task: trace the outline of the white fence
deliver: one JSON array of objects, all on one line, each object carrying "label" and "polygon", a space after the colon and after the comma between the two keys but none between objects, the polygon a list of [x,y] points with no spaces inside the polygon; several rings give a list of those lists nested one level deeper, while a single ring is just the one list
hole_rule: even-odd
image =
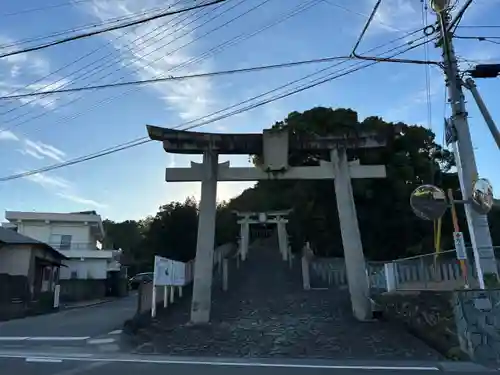
[{"label": "white fence", "polygon": [[[395,260],[390,262],[367,262],[367,275],[370,288],[377,291],[384,290],[452,290],[463,287],[465,283],[465,278],[459,263],[456,258],[454,249],[437,254],[435,253]],[[339,287],[347,285],[347,276],[343,258],[317,258],[309,256],[303,258],[304,288],[320,288]],[[466,274],[468,285],[473,288],[478,286],[477,276],[471,249],[468,249],[469,255],[466,264]],[[500,271],[500,262],[497,258],[497,266]],[[497,246],[496,250],[500,250]]]},{"label": "white fence", "polygon": [[[309,280],[310,288],[328,288],[334,286],[338,287],[347,286],[347,273],[343,260],[323,258],[324,259],[318,258],[309,260],[307,266],[309,269]],[[384,289],[386,284],[385,277],[384,263],[372,262],[367,262],[367,278],[371,289]]]},{"label": "white fence", "polygon": [[[184,295],[184,287],[190,285],[193,281],[195,268],[193,259],[192,261],[186,263],[185,270],[185,278],[186,282],[184,286],[154,286],[152,282],[141,284],[139,288],[139,293],[137,313],[140,314],[150,311],[153,318],[156,314],[157,308],[167,308]],[[226,280],[225,287],[227,290],[227,267],[224,267],[225,259],[233,253],[234,245],[235,244],[229,243],[218,247],[214,251],[213,264],[214,270],[217,269],[226,275],[222,278]]]}]

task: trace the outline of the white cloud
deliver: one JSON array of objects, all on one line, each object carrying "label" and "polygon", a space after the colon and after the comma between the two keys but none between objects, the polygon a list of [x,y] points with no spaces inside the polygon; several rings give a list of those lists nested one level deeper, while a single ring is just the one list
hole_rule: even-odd
[{"label": "white cloud", "polygon": [[66,154],[66,153],[59,149],[51,145],[44,143],[40,141],[33,141],[29,139],[24,139],[24,146],[25,146],[24,150],[26,153],[39,159],[42,158],[47,157],[60,162],[62,161]]},{"label": "white cloud", "polygon": [[80,204],[87,206],[90,206],[98,208],[103,208],[107,207],[107,205],[102,203],[100,203],[94,200],[85,198],[77,195],[71,194],[64,192],[56,194],[60,197],[74,202]]},{"label": "white cloud", "polygon": [[[14,94],[23,94],[32,92],[38,90],[54,90],[68,84],[69,80],[60,78],[59,76],[53,74],[46,78],[50,74],[52,69],[49,61],[36,52],[14,55],[0,59],[0,91],[2,96]],[[14,99],[23,104],[28,104],[34,107],[42,107],[48,109],[56,108],[58,97],[48,96],[44,97],[37,96]],[[0,35],[0,45],[9,45],[16,41],[5,35]],[[5,47],[2,52],[7,53],[16,50],[18,47]]]},{"label": "white cloud", "polygon": [[[58,80],[56,76],[55,80],[41,80],[30,84],[18,83],[8,80],[0,81],[0,87],[2,87],[1,94],[6,96],[11,95],[17,95],[28,94],[34,92],[50,91],[62,88],[70,83],[72,81],[62,78]],[[23,104],[28,104],[34,106],[40,106],[49,109],[55,108],[57,104],[58,96],[50,95],[46,96],[37,96],[17,98],[17,100]],[[11,67],[10,75],[13,79],[21,75],[21,68],[18,64]]]},{"label": "white cloud", "polygon": [[[393,32],[403,30],[408,30],[422,25],[422,19],[419,1],[409,0],[386,0],[382,1],[374,18],[374,21],[371,25],[369,31],[371,33],[383,31]],[[371,13],[372,10],[377,0],[369,0],[368,2],[367,13]]]},{"label": "white cloud", "polygon": [[0,130],[0,140],[6,140],[19,141],[19,137],[10,131],[8,130]]},{"label": "white cloud", "polygon": [[25,178],[47,189],[55,189],[53,188],[62,189],[69,189],[71,186],[70,182],[62,178],[54,176],[51,176],[47,174],[33,174],[35,175],[26,176]]},{"label": "white cloud", "polygon": [[45,173],[46,174],[38,174],[27,176],[24,178],[42,187],[50,192],[54,193],[59,197],[72,202],[79,204],[80,206],[102,208],[107,207],[107,205],[85,197],[81,196],[74,185],[66,179],[54,175],[50,175]]},{"label": "white cloud", "polygon": [[[167,187],[166,191],[166,199],[169,201],[183,202],[187,197],[193,197],[199,201],[201,196],[201,184],[196,182],[183,182],[175,184],[175,187]],[[219,182],[217,185],[217,202],[228,201],[232,198],[239,196],[243,191],[254,186],[256,182]],[[161,198],[164,203],[165,198]]]},{"label": "white cloud", "polygon": [[34,151],[30,149],[18,149],[18,152],[22,153],[20,154],[31,156],[37,159],[42,160],[45,158],[41,155],[40,155]]},{"label": "white cloud", "polygon": [[16,78],[19,74],[21,69],[20,66],[16,65],[14,65],[11,67],[10,74],[12,78]]},{"label": "white cloud", "polygon": [[[173,21],[170,26],[162,27],[167,21],[163,19],[146,23],[136,27],[116,40],[117,33],[107,33],[103,36],[112,41],[115,47],[121,54],[123,60],[122,65],[126,65],[133,70],[139,79],[147,79],[155,77],[174,75],[195,74],[209,70],[209,62],[199,62],[194,66],[187,65],[179,69],[178,65],[190,60],[193,56],[194,43],[184,47],[188,43],[193,42],[195,35],[189,32],[192,26],[188,25],[191,17],[186,14]],[[159,94],[159,98],[163,99],[168,107],[176,111],[182,120],[191,120],[211,112],[212,105],[215,101],[212,84],[209,78],[200,78],[182,82],[169,82],[147,86]],[[84,4],[82,8],[101,21],[109,18],[124,17],[142,11],[146,8],[165,7],[175,2],[171,0],[165,1],[156,0],[150,1],[146,4],[132,0],[112,0],[106,1],[94,0],[90,5]]]}]

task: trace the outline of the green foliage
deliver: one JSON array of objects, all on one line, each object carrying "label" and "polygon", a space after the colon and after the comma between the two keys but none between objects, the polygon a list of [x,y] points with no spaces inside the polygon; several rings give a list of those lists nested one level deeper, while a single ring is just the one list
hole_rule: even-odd
[{"label": "green foliage", "polygon": [[[301,113],[293,112],[283,121],[276,123],[273,128],[288,129],[290,136],[310,135],[347,135],[354,138],[363,132],[376,132],[388,145],[383,148],[350,150],[348,156],[350,160],[359,159],[362,164],[386,164],[387,179],[352,180],[360,229],[365,252],[368,258],[380,260],[433,252],[433,223],[421,221],[412,212],[409,203],[409,196],[416,187],[424,183],[432,183],[458,189],[458,181],[455,176],[448,173],[454,165],[453,155],[435,142],[434,132],[420,126],[411,126],[401,123],[388,123],[377,117],[368,117],[359,122],[356,112],[350,109],[335,109],[319,107]],[[318,255],[341,256],[343,252],[333,181],[262,181],[229,203],[247,210],[294,209],[289,225],[293,247],[300,247],[304,241],[310,241]],[[289,165],[318,165],[318,159],[329,160],[329,154],[297,152],[290,154]],[[443,246],[451,245],[451,222],[446,219],[443,228]],[[262,162],[258,154],[253,161],[258,165]],[[463,214],[460,219],[464,225]]]},{"label": "green foliage", "polygon": [[487,289],[491,289],[498,288],[500,285],[500,283],[496,274],[492,273],[485,273],[483,277],[485,285],[485,286]]},{"label": "green foliage", "polygon": [[[454,165],[453,155],[436,143],[435,134],[427,128],[399,123],[389,123],[378,117],[372,116],[359,121],[357,113],[350,109],[337,109],[318,107],[301,113],[293,112],[272,127],[276,130],[287,128],[291,136],[310,135],[348,135],[356,138],[361,132],[377,132],[378,138],[386,141],[387,147],[372,149],[358,149],[349,151],[348,158],[359,159],[362,164],[384,164],[387,170],[387,178],[353,180],[353,193],[355,198],[358,220],[365,254],[368,259],[384,260],[433,252],[433,223],[418,219],[411,210],[409,203],[410,194],[418,186],[425,183],[433,183],[443,188],[458,191],[459,186],[456,174],[449,172]],[[309,241],[318,255],[331,256],[343,256],[343,250],[333,181],[281,181],[273,180],[260,182],[228,202],[221,202],[217,208],[216,227],[216,245],[234,241],[240,232],[233,211],[260,211],[293,209],[288,226],[293,251],[300,250],[305,241]],[[191,197],[183,203],[173,202],[163,206],[155,216],[138,221],[127,221],[120,223],[104,222],[107,235],[106,244],[123,249],[125,262],[133,268],[129,273],[150,270],[154,253],[180,260],[191,260],[195,255],[197,233],[198,205]],[[317,165],[320,159],[329,160],[329,154],[296,152],[289,155],[289,165]],[[452,249],[452,225],[449,214],[443,219],[442,234],[442,249]],[[458,208],[459,225],[468,237],[463,209]],[[500,214],[492,212],[489,223],[500,228]],[[500,231],[492,231],[493,243],[500,243]],[[260,161],[259,155],[253,155],[253,162],[258,165]]]},{"label": "green foliage", "polygon": [[[104,223],[106,233],[105,246],[123,250],[122,263],[129,266],[129,274],[133,274],[152,270],[154,255],[160,255],[174,260],[189,261],[195,257],[198,225],[198,203],[192,198],[188,198],[184,203],[173,202],[160,207],[158,213],[154,216],[138,221],[131,220],[118,223],[107,220]],[[239,229],[235,216],[225,202],[217,207],[216,230],[216,246],[235,240]]]}]

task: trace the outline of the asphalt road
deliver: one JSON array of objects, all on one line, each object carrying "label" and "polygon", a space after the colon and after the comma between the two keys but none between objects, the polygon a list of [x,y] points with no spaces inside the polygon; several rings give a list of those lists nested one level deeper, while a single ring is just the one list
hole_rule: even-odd
[{"label": "asphalt road", "polygon": [[122,299],[93,306],[65,310],[55,313],[12,320],[0,323],[0,349],[39,346],[78,346],[87,345],[94,340],[103,343],[109,343],[117,341],[120,331],[123,326],[124,321],[132,317],[136,311],[137,297],[135,294]]},{"label": "asphalt road", "polygon": [[257,372],[261,375],[316,375],[393,374],[429,374],[452,371],[456,374],[478,374],[484,369],[473,364],[463,363],[375,361],[369,362],[349,362],[318,360],[252,359],[235,359],[180,357],[169,357],[152,354],[148,355],[133,354],[133,348],[127,347],[120,330],[124,321],[132,316],[135,311],[137,297],[134,295],[127,298],[95,306],[63,311],[58,313],[4,322],[0,323],[0,374],[33,375],[106,375],[110,374],[131,375],[153,375],[164,373],[171,375],[182,375],[202,372],[206,375],[253,375]]},{"label": "asphalt road", "polygon": [[207,375],[253,375],[257,373],[261,375],[330,375],[379,374],[383,375],[402,374],[414,375],[421,374],[436,374],[446,372],[462,375],[480,374],[487,369],[466,364],[461,368],[453,363],[450,368],[440,363],[426,363],[383,362],[340,362],[297,360],[279,361],[263,360],[184,359],[170,357],[122,355],[115,357],[100,357],[93,355],[74,357],[49,357],[20,355],[16,358],[7,358],[5,353],[0,353],[0,373],[22,375],[106,375],[110,374],[131,375],[154,375],[164,373],[171,375],[181,375],[199,373],[203,373]]}]

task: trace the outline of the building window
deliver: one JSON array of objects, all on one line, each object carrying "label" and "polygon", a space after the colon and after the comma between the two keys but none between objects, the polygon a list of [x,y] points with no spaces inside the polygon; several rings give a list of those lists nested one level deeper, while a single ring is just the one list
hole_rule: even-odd
[{"label": "building window", "polygon": [[70,235],[61,235],[60,245],[59,249],[62,250],[68,250],[71,248],[71,244],[72,236]]}]

